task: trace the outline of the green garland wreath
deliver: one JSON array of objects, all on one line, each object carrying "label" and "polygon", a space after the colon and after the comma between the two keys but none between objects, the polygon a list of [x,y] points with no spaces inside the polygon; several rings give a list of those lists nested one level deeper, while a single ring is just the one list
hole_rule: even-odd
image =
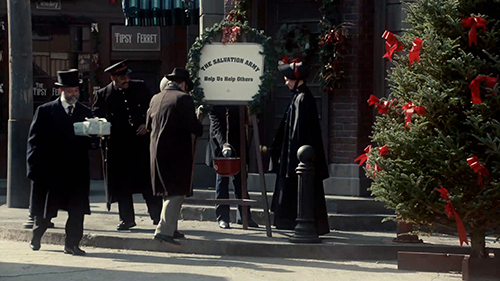
[{"label": "green garland wreath", "polygon": [[289,61],[296,59],[303,61],[307,59],[313,52],[313,47],[314,43],[312,40],[310,33],[308,29],[305,25],[289,24],[284,23],[279,29],[275,38],[274,43],[276,53],[280,56],[280,59],[288,58]]},{"label": "green garland wreath", "polygon": [[[201,51],[206,44],[211,44],[215,37],[222,34],[222,27],[232,27],[237,26],[241,28],[241,34],[245,35],[248,42],[260,43],[263,47],[263,55],[265,56],[264,65],[264,74],[260,77],[261,83],[258,92],[254,95],[252,100],[249,105],[251,114],[255,114],[261,112],[264,106],[264,99],[274,84],[275,80],[274,74],[277,68],[277,60],[273,48],[272,39],[264,34],[263,31],[250,27],[247,22],[242,23],[238,22],[231,22],[224,20],[210,28],[206,28],[204,32],[197,38],[195,42],[189,50],[188,61],[186,68],[190,73],[191,77],[194,77],[194,87],[191,94],[197,107],[200,105],[205,105],[204,100],[205,95],[203,90],[200,86],[200,80],[198,76],[200,68],[200,63]],[[205,113],[210,110],[208,107],[204,106]]]},{"label": "green garland wreath", "polygon": [[321,85],[324,91],[329,93],[333,93],[335,88],[339,88],[341,85],[341,81],[344,75],[342,60],[342,55],[345,45],[344,43],[348,36],[347,23],[338,23],[340,20],[340,14],[338,10],[338,0],[323,0],[323,5],[320,10],[323,15],[322,19],[319,24],[320,24],[321,32],[318,45],[320,49],[321,77]]}]

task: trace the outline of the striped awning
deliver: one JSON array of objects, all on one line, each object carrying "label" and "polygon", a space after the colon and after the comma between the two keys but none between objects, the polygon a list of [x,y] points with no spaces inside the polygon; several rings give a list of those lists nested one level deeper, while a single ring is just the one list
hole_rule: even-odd
[{"label": "striped awning", "polygon": [[125,24],[127,26],[163,26],[178,25],[182,26],[199,24],[199,0],[123,0],[122,5],[123,11],[126,19]]}]

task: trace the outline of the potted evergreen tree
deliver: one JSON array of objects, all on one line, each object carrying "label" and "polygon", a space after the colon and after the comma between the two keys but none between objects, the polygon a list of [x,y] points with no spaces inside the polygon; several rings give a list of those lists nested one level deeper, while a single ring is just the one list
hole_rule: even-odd
[{"label": "potted evergreen tree", "polygon": [[377,147],[367,147],[366,153],[357,159],[367,163],[366,173],[373,181],[371,190],[376,199],[383,201],[398,214],[416,224],[430,226],[438,224],[457,229],[462,243],[471,242],[471,257],[488,258],[488,252],[485,246],[485,235],[499,233],[500,219],[500,99],[498,80],[500,72],[500,1],[490,0],[420,0],[407,4],[407,22],[412,26],[399,37],[387,31],[383,36],[386,40],[386,56],[394,63],[389,75],[391,94],[386,98],[371,97],[369,101],[379,112],[372,131],[372,140]]}]

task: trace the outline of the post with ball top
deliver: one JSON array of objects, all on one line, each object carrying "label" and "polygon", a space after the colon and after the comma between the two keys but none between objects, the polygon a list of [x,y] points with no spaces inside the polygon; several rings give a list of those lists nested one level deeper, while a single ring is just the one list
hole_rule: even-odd
[{"label": "post with ball top", "polygon": [[321,240],[318,236],[316,230],[314,216],[314,176],[315,170],[313,162],[315,157],[314,149],[310,145],[305,145],[300,147],[297,153],[297,156],[300,162],[296,170],[299,179],[298,182],[298,206],[297,223],[294,236],[289,239],[290,242],[295,243],[321,243]]}]

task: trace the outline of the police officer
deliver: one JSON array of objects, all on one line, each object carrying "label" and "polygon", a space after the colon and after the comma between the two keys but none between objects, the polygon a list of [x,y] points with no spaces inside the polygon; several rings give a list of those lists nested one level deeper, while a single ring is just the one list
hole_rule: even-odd
[{"label": "police officer", "polygon": [[94,115],[107,119],[111,124],[111,134],[105,142],[103,150],[106,155],[105,168],[107,185],[107,206],[109,211],[111,203],[118,202],[120,222],[116,230],[128,230],[136,225],[132,194],[141,192],[147,204],[149,214],[155,225],[159,223],[162,204],[162,197],[153,197],[149,165],[149,133],[145,126],[146,120],[146,113],[152,96],[144,81],[130,79],[131,70],[127,66],[125,60],[107,67],[104,71],[110,75],[111,83],[97,92],[93,108]]}]

